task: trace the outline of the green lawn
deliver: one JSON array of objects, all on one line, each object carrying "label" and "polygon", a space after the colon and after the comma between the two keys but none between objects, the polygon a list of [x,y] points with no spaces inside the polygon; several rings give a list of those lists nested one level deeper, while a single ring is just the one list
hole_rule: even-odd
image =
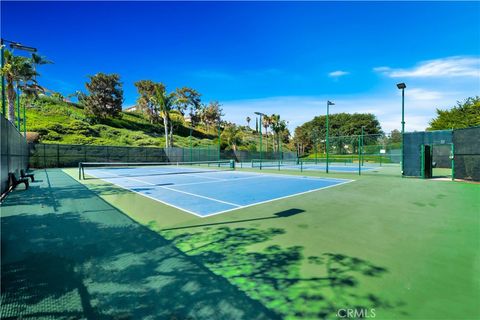
[{"label": "green lawn", "polygon": [[[271,310],[287,319],[336,318],[336,311],[341,308],[374,309],[377,319],[478,319],[480,315],[480,254],[480,185],[460,182],[407,179],[385,175],[330,174],[329,177],[354,178],[355,182],[302,195],[206,218],[198,218],[178,210],[96,180],[89,180],[87,186],[107,201],[127,214],[136,221],[148,227],[174,243],[178,248]],[[76,170],[70,169],[65,171],[75,178]],[[324,173],[305,173],[324,177]]]}]

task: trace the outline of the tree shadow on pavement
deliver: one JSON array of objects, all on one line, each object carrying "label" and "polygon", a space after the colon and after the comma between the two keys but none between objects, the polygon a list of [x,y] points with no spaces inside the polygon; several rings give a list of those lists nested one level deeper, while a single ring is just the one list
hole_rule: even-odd
[{"label": "tree shadow on pavement", "polygon": [[[178,230],[162,231],[167,239],[171,239],[182,251],[197,258],[215,273],[224,277],[254,299],[259,301],[285,318],[302,318],[315,319],[336,318],[340,308],[353,308],[358,310],[375,308],[384,310],[395,309],[400,313],[403,303],[399,302],[392,303],[380,297],[379,292],[370,292],[360,285],[370,278],[377,278],[387,273],[387,269],[358,258],[336,253],[323,253],[318,256],[303,257],[302,246],[283,247],[273,244],[262,250],[254,250],[252,246],[268,241],[275,243],[274,238],[286,232],[280,228],[257,229],[253,228],[232,228],[223,226],[215,228],[207,227],[188,232]],[[314,266],[320,276],[310,277],[302,276],[301,267],[303,262]]]}]

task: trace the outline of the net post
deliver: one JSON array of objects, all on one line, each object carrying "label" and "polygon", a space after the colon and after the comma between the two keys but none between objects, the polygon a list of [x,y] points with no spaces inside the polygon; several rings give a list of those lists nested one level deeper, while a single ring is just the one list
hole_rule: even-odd
[{"label": "net post", "polygon": [[232,158],[230,161],[230,168],[234,170],[235,170],[235,162]]}]

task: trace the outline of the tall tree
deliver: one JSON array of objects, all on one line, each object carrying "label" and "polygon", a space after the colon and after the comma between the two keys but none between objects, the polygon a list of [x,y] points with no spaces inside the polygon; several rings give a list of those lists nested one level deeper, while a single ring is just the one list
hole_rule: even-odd
[{"label": "tall tree", "polygon": [[34,69],[31,59],[20,56],[15,56],[12,51],[4,50],[4,66],[1,70],[2,75],[6,78],[6,89],[8,104],[8,118],[10,122],[14,123],[15,119],[15,113],[16,87],[25,86],[37,87],[40,88],[37,83],[35,78],[37,74]]},{"label": "tall tree", "polygon": [[140,96],[137,99],[137,105],[142,112],[146,115],[152,124],[159,122],[160,116],[161,108],[154,98],[155,97],[157,88],[162,91],[165,91],[165,86],[161,83],[155,83],[150,80],[141,80],[134,83]]},{"label": "tall tree", "polygon": [[119,117],[122,110],[123,96],[123,90],[119,75],[115,74],[96,73],[98,74],[89,77],[91,82],[86,83],[86,87],[90,94],[83,96],[82,102],[84,105],[86,114],[95,121],[99,119],[105,119],[109,117]]},{"label": "tall tree", "polygon": [[283,132],[287,129],[287,125],[285,121],[280,119],[280,115],[276,114],[272,114],[270,117],[270,126],[274,135],[274,151],[279,151],[279,150],[280,143],[284,140],[280,138]]},{"label": "tall tree", "polygon": [[203,120],[206,125],[208,131],[209,126],[213,126],[220,121],[221,121],[222,116],[224,115],[222,111],[221,104],[217,101],[213,101],[205,108],[203,116]]},{"label": "tall tree", "polygon": [[470,97],[466,99],[462,102],[457,102],[457,105],[449,110],[436,109],[437,114],[436,118],[432,119],[429,128],[426,130],[434,130],[455,129],[471,127],[480,125],[480,96]]},{"label": "tall tree", "polygon": [[173,121],[171,121],[170,115],[175,104],[176,95],[173,93],[167,93],[166,89],[164,85],[159,82],[154,88],[153,94],[150,98],[151,103],[155,106],[163,120],[164,129],[165,137],[165,148],[170,148],[173,144]]},{"label": "tall tree", "polygon": [[195,112],[200,109],[201,105],[201,94],[195,90],[187,87],[177,88],[175,92],[176,96],[176,108],[183,116],[186,111],[191,107]]},{"label": "tall tree", "polygon": [[266,143],[266,147],[265,150],[268,151],[268,128],[269,128],[271,124],[271,120],[270,116],[266,115],[264,115],[262,119],[262,124],[265,130]]},{"label": "tall tree", "polygon": [[234,124],[227,124],[224,129],[221,135],[224,141],[226,141],[228,146],[232,148],[231,149],[235,151],[237,150],[237,146],[241,143],[242,139],[242,133],[239,127]]},{"label": "tall tree", "polygon": [[395,129],[391,131],[390,136],[388,143],[400,143],[402,140],[402,136],[400,131],[396,129]]},{"label": "tall tree", "polygon": [[[383,133],[382,132],[380,124],[374,114],[361,114],[357,113],[353,114],[343,113],[329,115],[329,137],[342,136],[347,136],[360,135],[362,131],[361,128],[364,127],[364,135],[370,135]],[[301,146],[301,152],[307,152],[313,148],[313,144],[311,132],[313,132],[313,128],[318,128],[318,140],[325,140],[326,136],[326,116],[317,116],[312,120],[303,124],[295,129],[295,135],[294,140],[296,144]],[[332,147],[334,145],[332,141],[331,143]]]},{"label": "tall tree", "polygon": [[[52,64],[53,62],[45,57],[43,56],[41,56],[35,53],[32,53],[31,60],[34,71],[36,73],[37,66],[42,65],[48,64]],[[35,78],[36,81],[36,75],[38,75],[37,73],[34,78]]]},{"label": "tall tree", "polygon": [[249,126],[251,121],[251,119],[248,115],[246,118],[247,126],[250,128]]}]

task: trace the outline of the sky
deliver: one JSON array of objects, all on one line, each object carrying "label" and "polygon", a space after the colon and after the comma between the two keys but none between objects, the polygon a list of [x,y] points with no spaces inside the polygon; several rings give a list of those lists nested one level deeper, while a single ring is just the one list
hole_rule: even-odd
[{"label": "sky", "polygon": [[376,114],[385,133],[401,127],[401,94],[395,83],[405,82],[405,117],[407,131],[424,130],[435,115],[436,108],[446,109],[471,96],[480,95],[480,2],[198,2],[83,2],[1,1],[1,38],[35,47],[55,64],[40,67],[40,83],[50,89],[67,95],[79,90],[84,91],[88,76],[99,72],[120,74],[124,92],[124,108],[134,105],[137,95],[134,82],[145,79],[162,82],[172,91],[178,87],[189,86],[199,91],[205,104],[216,99],[222,104],[226,120],[245,125],[247,116],[253,119],[255,111],[278,114],[289,123],[290,130],[316,116],[326,114],[326,100],[335,102],[330,112],[368,112]]}]

